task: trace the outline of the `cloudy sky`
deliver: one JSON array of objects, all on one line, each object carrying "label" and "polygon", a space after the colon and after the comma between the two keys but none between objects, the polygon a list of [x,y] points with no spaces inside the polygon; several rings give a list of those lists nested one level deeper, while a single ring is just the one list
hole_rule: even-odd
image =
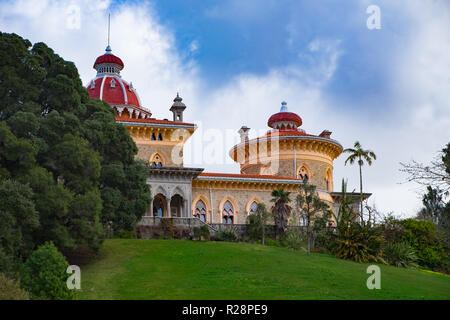
[{"label": "cloudy sky", "polygon": [[[373,193],[372,200],[383,212],[394,211],[396,215],[411,216],[420,208],[420,189],[412,184],[401,184],[406,177],[399,171],[399,162],[417,161],[429,162],[450,139],[450,2],[446,0],[347,0],[302,1],[298,0],[240,0],[68,1],[0,0],[0,31],[14,32],[33,42],[45,42],[64,58],[75,63],[85,84],[96,75],[92,67],[95,58],[103,53],[107,43],[107,16],[111,12],[111,45],[114,53],[126,63],[121,76],[134,84],[145,107],[149,108],[157,118],[171,118],[169,108],[178,90],[187,105],[185,121],[198,123],[199,128],[186,147],[186,165],[206,168],[206,171],[239,172],[239,167],[228,159],[227,152],[239,138],[236,132],[243,124],[251,127],[250,137],[266,132],[268,117],[279,110],[281,100],[287,101],[289,110],[298,113],[303,119],[303,127],[308,133],[319,134],[325,128],[345,147],[350,147],[357,140],[377,153],[378,159],[371,167],[363,167],[364,190]],[[347,178],[350,190],[359,188],[358,167],[344,165],[344,155],[335,160],[335,189],[339,189],[341,178]],[[381,29],[368,30],[366,22],[370,15],[366,11],[371,4],[379,5],[381,16]]]}]

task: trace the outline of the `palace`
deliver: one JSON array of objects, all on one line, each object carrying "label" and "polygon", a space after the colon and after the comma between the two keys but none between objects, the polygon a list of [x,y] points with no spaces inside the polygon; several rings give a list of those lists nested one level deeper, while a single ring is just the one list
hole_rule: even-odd
[{"label": "palace", "polygon": [[[96,98],[106,102],[115,110],[117,122],[125,126],[138,147],[137,157],[149,162],[150,168],[147,183],[151,186],[152,204],[140,224],[149,223],[151,217],[168,217],[189,218],[211,225],[245,224],[247,216],[255,212],[258,203],[263,202],[270,209],[272,190],[281,188],[290,192],[295,209],[296,194],[305,177],[316,186],[320,198],[327,202],[335,212],[339,206],[340,193],[333,192],[333,162],[344,150],[339,142],[331,138],[331,132],[325,129],[318,135],[311,134],[302,129],[302,120],[300,116],[288,110],[286,102],[282,102],[280,111],[269,117],[267,124],[270,129],[265,135],[254,139],[249,139],[248,134],[250,129],[244,126],[238,131],[241,141],[230,150],[229,155],[240,167],[240,174],[230,174],[206,172],[201,168],[191,168],[183,166],[183,146],[197,128],[196,124],[185,122],[183,118],[186,107],[178,93],[170,109],[173,114],[173,120],[153,118],[151,111],[143,107],[138,95],[131,82],[124,81],[120,73],[125,66],[120,58],[113,55],[109,44],[105,53],[96,59],[93,68],[97,71],[97,75],[86,87],[91,98]],[[301,225],[303,221],[299,217],[297,221],[291,221],[295,225]],[[365,193],[364,198],[370,197],[370,193]],[[356,209],[360,204],[354,203]]]}]

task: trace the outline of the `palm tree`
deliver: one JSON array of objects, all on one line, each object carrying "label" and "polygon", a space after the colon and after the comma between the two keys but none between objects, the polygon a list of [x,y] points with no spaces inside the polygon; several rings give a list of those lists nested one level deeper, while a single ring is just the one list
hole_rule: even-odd
[{"label": "palm tree", "polygon": [[286,192],[282,189],[277,189],[272,191],[271,195],[275,197],[270,201],[275,203],[274,204],[271,209],[274,216],[275,223],[277,230],[277,236],[286,232],[288,221],[289,216],[292,210],[292,208],[288,203],[292,200],[288,197],[290,196],[290,192]]},{"label": "palm tree", "polygon": [[356,160],[359,166],[360,172],[360,214],[361,222],[364,223],[363,216],[363,206],[362,199],[363,201],[362,192],[362,167],[365,160],[369,167],[372,163],[372,159],[376,161],[376,156],[374,152],[370,150],[366,150],[362,149],[361,145],[357,140],[354,144],[354,148],[348,148],[343,151],[345,153],[351,153],[345,161],[345,166],[349,161],[352,165]]}]

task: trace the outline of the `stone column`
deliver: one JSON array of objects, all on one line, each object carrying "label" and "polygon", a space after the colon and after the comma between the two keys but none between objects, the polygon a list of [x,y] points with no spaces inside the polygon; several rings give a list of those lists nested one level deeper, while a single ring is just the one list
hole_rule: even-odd
[{"label": "stone column", "polygon": [[187,218],[190,217],[189,212],[188,200],[187,199],[183,199],[183,208],[184,208],[183,212],[183,216]]},{"label": "stone column", "polygon": [[147,215],[152,216],[153,216],[153,205],[154,199],[155,198],[151,197],[150,209],[150,213]]},{"label": "stone column", "polygon": [[170,198],[166,198],[167,215],[167,217],[171,218],[169,217],[171,217],[171,211],[170,204],[171,200]]}]

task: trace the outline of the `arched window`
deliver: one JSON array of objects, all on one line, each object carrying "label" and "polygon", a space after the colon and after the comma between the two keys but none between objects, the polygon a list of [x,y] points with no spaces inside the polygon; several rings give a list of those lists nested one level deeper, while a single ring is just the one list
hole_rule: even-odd
[{"label": "arched window", "polygon": [[230,201],[228,201],[228,200],[224,203],[222,212],[223,220],[222,220],[224,224],[233,224],[234,210],[233,206]]},{"label": "arched window", "polygon": [[113,88],[115,88],[115,81],[113,78],[110,83],[110,87]]},{"label": "arched window", "polygon": [[162,141],[163,140],[162,135],[163,134],[159,133],[158,138],[159,141]]},{"label": "arched window", "polygon": [[298,174],[298,179],[308,179],[311,177],[309,177],[307,169],[303,166],[299,169]]},{"label": "arched window", "polygon": [[157,153],[151,157],[150,161],[149,161],[152,167],[161,167],[163,166],[163,162],[161,156]]},{"label": "arched window", "polygon": [[256,214],[257,212],[258,205],[256,201],[254,201],[251,205],[250,207],[249,214]]},{"label": "arched window", "polygon": [[326,190],[331,191],[332,191],[332,176],[331,171],[329,168],[326,173],[325,184],[326,182]]},{"label": "arched window", "polygon": [[156,140],[156,137],[154,133],[152,133],[151,138],[151,140],[154,140],[152,141]]},{"label": "arched window", "polygon": [[206,222],[206,215],[207,213],[205,204],[202,200],[198,200],[196,204],[194,215],[194,217],[198,218],[204,222]]}]

